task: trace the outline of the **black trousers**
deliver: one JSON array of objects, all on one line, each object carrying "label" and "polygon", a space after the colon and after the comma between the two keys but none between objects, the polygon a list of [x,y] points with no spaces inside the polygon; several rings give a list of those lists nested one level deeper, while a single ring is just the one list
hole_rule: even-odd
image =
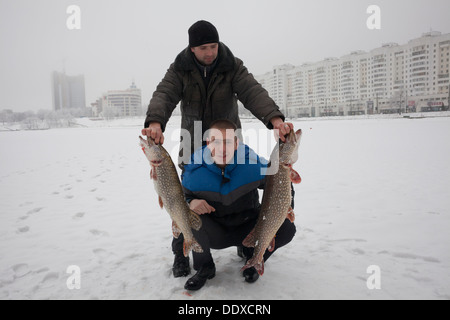
[{"label": "black trousers", "polygon": [[[235,226],[231,227],[222,225],[212,215],[201,215],[202,223],[203,223],[202,228],[198,231],[193,230],[194,236],[201,246],[204,252],[200,253],[193,252],[194,268],[195,270],[199,270],[202,266],[208,263],[213,262],[213,258],[211,254],[211,249],[223,249],[235,246],[242,246],[242,242],[256,225],[257,219],[251,220],[239,226]],[[267,250],[264,255],[264,262],[278,249],[289,243],[293,238],[296,232],[296,228],[295,225],[286,219],[276,234],[275,246],[275,250],[271,252]],[[254,248],[244,248],[244,255],[249,258],[253,255]]]},{"label": "black trousers", "polygon": [[[194,269],[197,270],[203,265],[213,261],[210,249],[223,249],[234,246],[242,246],[242,242],[255,226],[257,221],[257,217],[246,222],[238,226],[230,226],[221,224],[219,219],[215,219],[214,216],[206,214],[201,216],[202,222],[202,228],[198,231],[193,230],[194,236],[202,247],[204,251],[202,254],[193,252],[194,264]],[[264,255],[264,262],[279,248],[289,243],[295,235],[296,231],[295,225],[286,219],[276,234],[275,248],[272,252],[266,251]],[[173,238],[172,245],[172,251],[175,253],[183,252],[183,245],[184,239],[182,233],[178,239]],[[243,252],[246,257],[250,258],[253,254],[254,248],[244,248]],[[294,209],[295,190],[291,183],[291,189],[292,197],[291,208]]]}]

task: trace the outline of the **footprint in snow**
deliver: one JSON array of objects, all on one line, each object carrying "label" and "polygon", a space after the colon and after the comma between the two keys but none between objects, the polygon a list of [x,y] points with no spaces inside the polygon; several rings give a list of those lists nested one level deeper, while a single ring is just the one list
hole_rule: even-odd
[{"label": "footprint in snow", "polygon": [[96,249],[94,249],[93,252],[99,260],[99,261],[103,262],[106,259],[112,254],[103,249],[99,248]]},{"label": "footprint in snow", "polygon": [[356,248],[352,250],[351,249],[351,253],[353,253],[355,255],[364,255],[365,253],[365,251],[361,249],[357,248]]},{"label": "footprint in snow", "polygon": [[421,256],[415,254],[400,252],[390,252],[385,250],[378,253],[381,254],[388,254],[396,258],[407,259],[417,260],[416,259],[422,260],[426,262],[438,263],[442,262],[438,259],[433,257]]},{"label": "footprint in snow", "polygon": [[28,215],[34,214],[39,212],[44,208],[42,207],[37,207],[39,208],[35,208],[27,212],[27,216]]},{"label": "footprint in snow", "polygon": [[28,232],[30,229],[28,226],[23,226],[25,227],[21,227],[17,229],[16,233],[18,233],[19,234]]},{"label": "footprint in snow", "polygon": [[11,267],[14,272],[14,277],[17,278],[21,278],[30,273],[29,267],[27,264],[21,263],[23,264],[17,264]]},{"label": "footprint in snow", "polygon": [[25,202],[21,204],[20,203],[19,207],[27,206],[33,204],[33,202]]},{"label": "footprint in snow", "polygon": [[30,216],[41,211],[44,208],[42,207],[38,207],[40,208],[35,208],[31,210],[29,210],[26,214],[26,215],[20,217],[19,219],[21,220],[25,220]]},{"label": "footprint in snow", "polygon": [[95,229],[91,229],[89,232],[94,235],[97,236],[109,236],[109,234],[107,232]]},{"label": "footprint in snow", "polygon": [[83,218],[85,214],[85,212],[79,212],[75,214],[72,218],[75,220],[77,220]]},{"label": "footprint in snow", "polygon": [[59,279],[59,274],[56,272],[50,272],[46,274],[42,280],[42,284],[43,283]]}]

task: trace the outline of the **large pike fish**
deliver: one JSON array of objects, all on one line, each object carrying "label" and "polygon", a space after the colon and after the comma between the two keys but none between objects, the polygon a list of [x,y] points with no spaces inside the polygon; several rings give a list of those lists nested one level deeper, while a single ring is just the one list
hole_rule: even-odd
[{"label": "large pike fish", "polygon": [[150,176],[154,183],[155,188],[158,195],[159,203],[161,208],[165,207],[172,220],[172,229],[174,237],[177,239],[182,232],[184,239],[183,250],[184,256],[188,256],[191,250],[201,253],[203,250],[193,236],[192,229],[199,230],[202,224],[200,217],[195,212],[191,211],[186,202],[180,181],[174,164],[168,152],[160,145],[158,145],[151,139],[146,140],[139,136],[141,146],[143,151],[150,163],[151,167],[151,171]]},{"label": "large pike fish", "polygon": [[277,144],[271,155],[271,169],[279,167],[275,174],[267,176],[260,213],[255,227],[243,241],[244,247],[255,247],[253,256],[242,269],[242,271],[249,268],[254,267],[261,276],[264,272],[264,262],[263,257],[266,250],[273,251],[275,247],[275,235],[287,217],[293,223],[295,218],[291,205],[291,182],[296,183],[300,183],[301,179],[298,173],[291,167],[298,160],[298,149],[302,132],[301,129],[294,133],[292,129],[290,133],[286,138],[286,142]]}]

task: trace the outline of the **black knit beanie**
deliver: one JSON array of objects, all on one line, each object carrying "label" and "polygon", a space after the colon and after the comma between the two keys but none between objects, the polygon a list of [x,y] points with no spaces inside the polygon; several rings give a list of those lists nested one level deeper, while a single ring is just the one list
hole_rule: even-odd
[{"label": "black knit beanie", "polygon": [[202,20],[197,22],[190,27],[188,31],[189,37],[189,47],[195,47],[210,43],[219,43],[219,36],[216,28],[210,23],[206,21]]}]

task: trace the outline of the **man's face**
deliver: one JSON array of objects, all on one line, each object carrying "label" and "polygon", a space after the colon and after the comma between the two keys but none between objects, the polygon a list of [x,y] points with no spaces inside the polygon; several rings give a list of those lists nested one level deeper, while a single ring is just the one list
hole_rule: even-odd
[{"label": "man's face", "polygon": [[223,166],[229,163],[233,159],[234,153],[238,146],[238,140],[235,135],[235,131],[232,129],[210,129],[210,133],[207,142],[208,148],[210,149],[212,158],[217,165]]},{"label": "man's face", "polygon": [[198,61],[205,66],[208,66],[212,64],[216,59],[218,55],[218,43],[210,43],[212,44],[207,44],[196,47],[191,48],[191,50],[194,54]]}]

